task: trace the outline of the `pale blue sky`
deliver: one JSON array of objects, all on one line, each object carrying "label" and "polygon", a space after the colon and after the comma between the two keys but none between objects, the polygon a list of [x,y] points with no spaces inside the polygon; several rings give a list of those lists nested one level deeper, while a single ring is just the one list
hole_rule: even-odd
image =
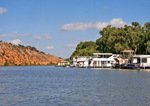
[{"label": "pale blue sky", "polygon": [[36,47],[39,50],[55,55],[59,57],[66,58],[70,57],[75,48],[78,43],[91,40],[91,41],[95,41],[102,36],[100,36],[99,31],[104,27],[110,24],[113,26],[120,27],[126,24],[130,24],[134,21],[138,22],[143,25],[147,22],[150,22],[150,16],[149,12],[150,8],[149,3],[150,5],[150,0],[0,0],[0,40],[7,42],[10,42],[16,44],[28,45]]}]

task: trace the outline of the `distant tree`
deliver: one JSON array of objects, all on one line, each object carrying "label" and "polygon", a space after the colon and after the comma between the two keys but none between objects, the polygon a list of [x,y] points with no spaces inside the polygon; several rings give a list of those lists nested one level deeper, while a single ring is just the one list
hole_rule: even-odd
[{"label": "distant tree", "polygon": [[49,61],[49,65],[57,65],[51,61],[50,63]]},{"label": "distant tree", "polygon": [[42,54],[46,54],[42,51],[41,52]]},{"label": "distant tree", "polygon": [[104,53],[109,52],[118,54],[122,52],[120,51],[127,50],[134,50],[136,54],[143,54],[146,50],[149,54],[150,52],[150,22],[147,22],[143,27],[137,22],[132,22],[132,25],[126,25],[123,27],[119,28],[113,27],[110,25],[104,28],[99,32],[101,36],[100,38],[95,41],[97,42],[88,41],[90,42],[79,42],[81,43],[77,45],[76,49],[73,53],[72,56],[83,56],[90,55],[95,52],[100,52]]},{"label": "distant tree", "polygon": [[127,49],[131,49],[135,51],[136,53],[140,53],[141,52],[140,50],[144,51],[143,50],[143,46],[142,48],[141,44],[142,46],[145,41],[144,34],[144,28],[142,27],[141,26],[138,22],[132,22],[132,26],[125,25],[124,28],[119,28],[111,27],[110,25],[105,28],[104,27],[102,31],[100,31],[100,34],[103,36],[96,41],[97,46],[98,44],[99,46],[98,50],[102,52],[106,52],[119,53],[123,50]]},{"label": "distant tree", "polygon": [[145,43],[146,50],[149,54],[150,52],[150,40]]},{"label": "distant tree", "polygon": [[5,54],[5,52],[2,52],[3,57]]},{"label": "distant tree", "polygon": [[4,66],[9,66],[9,64],[10,63],[6,62],[5,61]]},{"label": "distant tree", "polygon": [[147,32],[150,31],[150,22],[147,22],[144,26]]},{"label": "distant tree", "polygon": [[59,57],[57,58],[61,59],[63,58]]},{"label": "distant tree", "polygon": [[70,61],[70,58],[68,58],[64,60],[69,61]]},{"label": "distant tree", "polygon": [[36,65],[36,61],[34,61],[34,65]]},{"label": "distant tree", "polygon": [[14,66],[15,64],[15,62],[13,61]]},{"label": "distant tree", "polygon": [[98,45],[96,45],[96,43],[92,41],[88,41],[84,42],[79,42],[81,43],[77,45],[76,49],[73,53],[71,57],[74,56],[91,56],[93,52],[94,53],[97,53],[98,51],[97,52]]},{"label": "distant tree", "polygon": [[25,62],[25,66],[28,66],[28,63]]}]

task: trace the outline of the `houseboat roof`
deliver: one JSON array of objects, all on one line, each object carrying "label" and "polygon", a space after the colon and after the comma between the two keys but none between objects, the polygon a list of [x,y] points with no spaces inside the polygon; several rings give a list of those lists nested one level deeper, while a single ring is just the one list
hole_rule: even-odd
[{"label": "houseboat roof", "polygon": [[114,61],[114,59],[112,58],[95,58],[92,60],[103,61]]},{"label": "houseboat roof", "polygon": [[121,52],[132,53],[135,51],[133,50],[124,50]]},{"label": "houseboat roof", "polygon": [[104,56],[102,55],[114,55],[111,53],[94,53],[92,54],[97,56],[100,55]]},{"label": "houseboat roof", "polygon": [[150,58],[150,55],[134,55],[133,58]]}]

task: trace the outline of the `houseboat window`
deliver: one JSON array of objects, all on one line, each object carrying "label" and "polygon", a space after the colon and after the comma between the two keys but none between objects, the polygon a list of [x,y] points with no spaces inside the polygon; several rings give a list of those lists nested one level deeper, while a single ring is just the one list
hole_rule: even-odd
[{"label": "houseboat window", "polygon": [[93,64],[97,64],[97,61],[94,61]]},{"label": "houseboat window", "polygon": [[90,60],[88,64],[91,64],[91,62]]},{"label": "houseboat window", "polygon": [[107,64],[106,61],[101,61],[101,64]]},{"label": "houseboat window", "polygon": [[147,58],[142,58],[142,63],[147,63]]},{"label": "houseboat window", "polygon": [[137,63],[141,63],[140,58],[138,58],[137,61]]}]

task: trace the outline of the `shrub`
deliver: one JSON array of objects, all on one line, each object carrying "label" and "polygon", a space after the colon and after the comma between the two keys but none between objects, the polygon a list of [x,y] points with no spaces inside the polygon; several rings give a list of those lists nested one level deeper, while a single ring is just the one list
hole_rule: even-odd
[{"label": "shrub", "polygon": [[49,65],[57,65],[51,61],[50,63],[49,61]]},{"label": "shrub", "polygon": [[25,62],[25,66],[28,66],[28,63]]},{"label": "shrub", "polygon": [[32,66],[32,63],[30,61],[30,66]]},{"label": "shrub", "polygon": [[5,52],[3,52],[2,54],[4,57],[5,53]]},{"label": "shrub", "polygon": [[34,65],[36,65],[36,61],[34,61]]},{"label": "shrub", "polygon": [[9,64],[10,63],[6,62],[5,61],[4,66],[9,66]]}]

